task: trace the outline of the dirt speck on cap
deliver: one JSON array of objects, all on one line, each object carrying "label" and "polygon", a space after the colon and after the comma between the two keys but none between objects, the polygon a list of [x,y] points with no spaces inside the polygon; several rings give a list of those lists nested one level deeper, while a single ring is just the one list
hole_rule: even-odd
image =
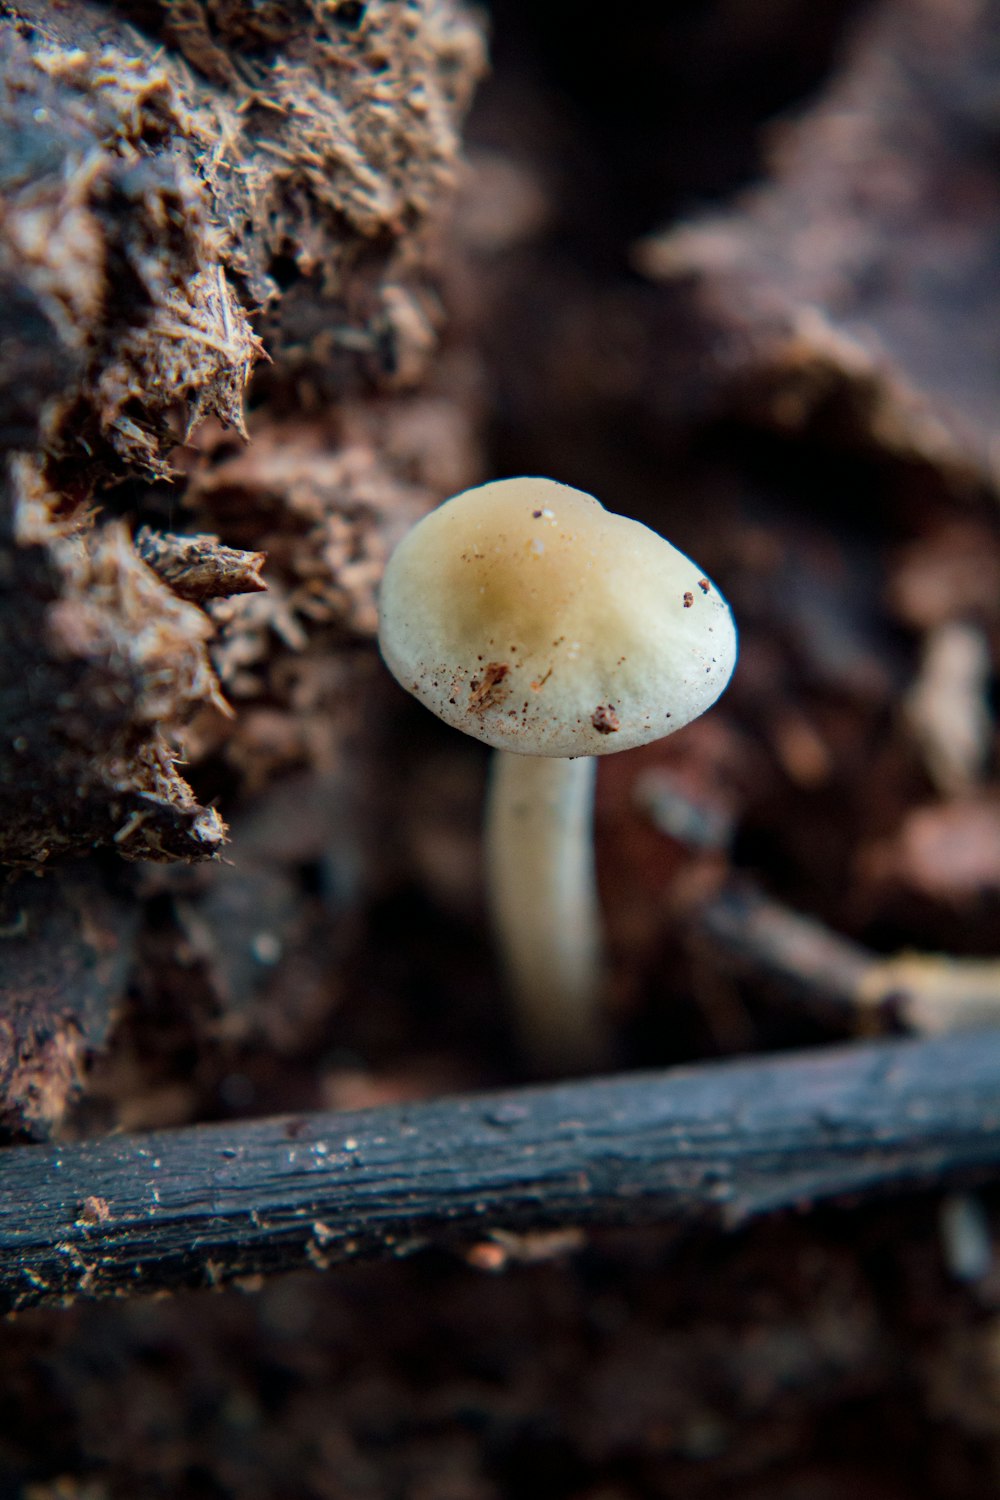
[{"label": "dirt speck on cap", "polygon": [[620,728],[620,721],[613,705],[598,705],[591,717],[591,721],[596,731],[605,735],[617,732]]},{"label": "dirt speck on cap", "polygon": [[491,662],[487,664],[481,678],[474,678],[470,683],[470,691],[468,711],[472,713],[481,714],[487,709],[503,702],[510,688],[500,687],[510,670],[508,663]]}]

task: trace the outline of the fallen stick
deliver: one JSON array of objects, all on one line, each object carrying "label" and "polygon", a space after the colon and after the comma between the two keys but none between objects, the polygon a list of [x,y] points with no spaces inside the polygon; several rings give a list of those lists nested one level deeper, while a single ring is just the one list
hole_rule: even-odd
[{"label": "fallen stick", "polygon": [[426,1244],[477,1242],[496,1233],[646,1223],[735,1227],[763,1213],[858,1195],[987,1175],[1000,1170],[1000,1032],[923,1040],[902,1039],[369,1110],[217,1124],[58,1146],[19,1146],[0,1151],[0,1308],[8,1308],[210,1284],[301,1267],[405,1254]]},{"label": "fallen stick", "polygon": [[928,1035],[1000,1025],[1000,958],[980,959],[914,952],[883,956],[827,928],[814,918],[794,911],[743,881],[728,884],[685,912],[683,933],[689,945],[712,965],[826,1019],[844,1023],[869,1036],[892,1029]]},{"label": "fallen stick", "polygon": [[753,982],[757,986],[827,1018],[854,1019],[859,1008],[858,994],[876,956],[864,947],[831,930],[812,917],[792,911],[744,881],[732,881],[683,912],[683,935],[714,967]]}]

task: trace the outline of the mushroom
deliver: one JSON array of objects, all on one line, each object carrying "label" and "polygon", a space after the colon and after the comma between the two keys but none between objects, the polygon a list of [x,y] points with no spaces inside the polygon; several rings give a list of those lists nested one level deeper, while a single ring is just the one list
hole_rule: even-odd
[{"label": "mushroom", "polygon": [[728,605],[695,564],[645,525],[606,511],[594,497],[549,479],[532,477],[492,482],[459,494],[425,516],[397,547],[387,565],[381,589],[379,643],[385,662],[402,686],[448,723],[495,747],[487,813],[486,852],[489,901],[523,1045],[538,1066],[567,1072],[598,1062],[603,1050],[601,938],[594,871],[592,826],[596,757],[653,741],[681,728],[708,708],[726,687],[736,660],[736,633]]}]

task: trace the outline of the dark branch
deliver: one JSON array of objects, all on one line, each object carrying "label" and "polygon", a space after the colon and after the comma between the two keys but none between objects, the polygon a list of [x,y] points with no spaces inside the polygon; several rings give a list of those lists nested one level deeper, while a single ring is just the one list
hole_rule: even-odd
[{"label": "dark branch", "polygon": [[8,1307],[211,1283],[243,1275],[407,1252],[426,1243],[481,1239],[491,1231],[643,1223],[737,1225],[758,1214],[832,1198],[955,1179],[1000,1168],[1000,1033],[982,1033],[929,1041],[901,1040],[352,1113],[214,1125],[55,1147],[23,1146],[0,1152],[0,1304]]}]

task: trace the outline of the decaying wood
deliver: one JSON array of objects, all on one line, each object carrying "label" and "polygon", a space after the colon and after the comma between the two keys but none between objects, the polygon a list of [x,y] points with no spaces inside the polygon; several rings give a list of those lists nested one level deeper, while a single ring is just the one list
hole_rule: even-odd
[{"label": "decaying wood", "polygon": [[[120,520],[122,481],[176,484],[170,520],[183,502],[183,446],[208,417],[245,439],[244,399],[253,366],[266,354],[280,363],[263,397],[299,409],[369,390],[396,391],[421,378],[435,344],[438,314],[432,293],[439,223],[455,184],[461,121],[484,60],[480,26],[449,0],[416,11],[384,1],[316,9],[74,4],[29,0],[3,7],[0,24],[0,443],[11,455],[0,521],[0,863],[31,865],[103,843],[131,858],[196,860],[216,856],[226,836],[221,815],[199,801],[177,766],[196,744],[211,748],[220,735],[182,740],[193,719],[222,722],[227,714],[207,649],[218,623],[199,607],[206,600],[260,589],[261,537],[251,531],[245,546],[141,529],[138,552]],[[324,577],[358,560],[326,550]],[[146,496],[134,487],[131,503],[142,521]]]},{"label": "decaying wood", "polygon": [[203,858],[217,853],[224,840],[225,824],[214,808],[202,806],[177,770],[176,730],[199,707],[215,705],[225,711],[205,645],[213,629],[205,613],[179,597],[137,556],[122,522],[111,522],[90,532],[9,548],[0,611],[0,862],[36,866],[59,854],[105,844],[133,858]]},{"label": "decaying wood", "polygon": [[207,599],[262,591],[267,587],[259,575],[265,561],[265,553],[244,551],[223,546],[215,536],[203,534],[186,536],[154,531],[145,525],[135,534],[134,543],[138,556],[161,577],[179,597],[195,602],[202,602]]},{"label": "decaying wood", "polygon": [[[359,374],[410,378],[434,341],[417,289],[437,215],[454,181],[460,121],[483,62],[480,29],[447,0],[415,15],[383,0],[319,10],[273,7],[252,14],[231,6],[211,21],[200,3],[166,7],[160,16],[145,6],[24,2],[4,7],[2,104],[9,130],[1,261],[36,297],[40,316],[87,367],[82,386],[68,380],[60,409],[46,414],[46,444],[79,467],[109,446],[124,464],[163,475],[176,440],[210,412],[240,430],[244,388],[262,346],[249,315],[264,310],[263,338],[272,356],[294,345],[297,365],[349,382]],[[305,323],[326,334],[314,350]]]},{"label": "decaying wood", "polygon": [[773,132],[771,180],[726,211],[677,225],[641,246],[640,263],[649,274],[684,287],[713,349],[712,374],[725,406],[783,433],[810,432],[825,441],[879,451],[936,469],[951,487],[996,490],[995,413],[998,396],[995,309],[995,242],[1000,223],[1000,187],[995,169],[997,62],[994,40],[1000,10],[994,0],[973,7],[951,0],[885,0],[862,18],[841,71],[803,116]]},{"label": "decaying wood", "polygon": [[141,911],[134,901],[114,887],[97,865],[80,862],[62,871],[59,878],[24,875],[0,888],[0,1134],[46,1136],[61,1120],[81,1087],[88,1054],[103,1046],[123,1001]]},{"label": "decaying wood", "polygon": [[492,1232],[646,1223],[735,1227],[761,1214],[836,1198],[949,1180],[1000,1165],[1000,1036],[994,1033],[917,1042],[898,1041],[411,1105],[406,1107],[208,1126],[54,1147],[23,1146],[0,1153],[0,1298],[7,1308],[226,1281],[244,1275],[408,1253],[427,1244],[481,1240]]}]

